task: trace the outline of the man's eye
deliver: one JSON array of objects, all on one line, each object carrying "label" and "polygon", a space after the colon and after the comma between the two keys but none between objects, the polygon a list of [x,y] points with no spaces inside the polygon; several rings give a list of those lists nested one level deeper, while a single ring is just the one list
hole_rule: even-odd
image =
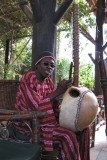
[{"label": "man's eye", "polygon": [[55,65],[53,63],[43,62],[43,63],[45,66],[49,66],[53,68],[55,68]]},{"label": "man's eye", "polygon": [[46,66],[48,66],[50,64],[46,62],[42,63]]},{"label": "man's eye", "polygon": [[55,68],[55,65],[54,64],[50,64],[52,68]]}]

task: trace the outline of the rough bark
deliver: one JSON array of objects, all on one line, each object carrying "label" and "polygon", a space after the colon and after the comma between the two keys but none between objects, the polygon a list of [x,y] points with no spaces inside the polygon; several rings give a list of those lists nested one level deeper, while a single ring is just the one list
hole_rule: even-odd
[{"label": "rough bark", "polygon": [[36,57],[42,53],[44,51],[49,51],[53,53],[56,57],[56,33],[57,29],[56,26],[58,22],[64,14],[65,12],[68,8],[72,2],[74,0],[68,0],[64,1],[60,7],[56,10],[56,0],[30,0],[30,2],[33,14],[33,36],[32,53],[32,70],[36,69],[35,68],[35,63]]},{"label": "rough bark", "polygon": [[97,1],[97,5],[96,20],[96,25],[97,23],[96,28],[96,41],[95,56],[95,94],[97,95],[101,95],[102,93],[102,91],[100,83],[100,76],[99,67],[99,63],[98,65],[99,60],[102,60],[103,58],[102,45],[103,47],[103,23],[104,19],[103,21],[104,13],[103,7],[104,3],[104,0],[99,0]]},{"label": "rough bark", "polygon": [[78,11],[79,7],[78,9],[78,4],[74,4],[73,20],[73,54],[74,68],[74,85],[77,86],[78,86],[79,78],[79,28],[78,15]]}]

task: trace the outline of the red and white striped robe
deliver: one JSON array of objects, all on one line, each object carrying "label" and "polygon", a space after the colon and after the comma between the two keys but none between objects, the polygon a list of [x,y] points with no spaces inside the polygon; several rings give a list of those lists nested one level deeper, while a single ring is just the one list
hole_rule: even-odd
[{"label": "red and white striped robe", "polygon": [[[42,132],[41,139],[43,146],[43,150],[50,151],[52,151],[54,143],[59,141],[60,142],[61,150],[61,154],[62,160],[72,160],[70,159],[76,160],[80,160],[79,149],[79,148],[75,133],[74,133],[70,130],[65,129],[59,126],[59,125],[56,120],[54,112],[52,106],[52,102],[51,102],[49,97],[51,93],[52,93],[54,89],[54,85],[50,77],[46,78],[43,82],[40,82],[37,78],[35,74],[36,73],[32,71],[27,73],[21,79],[17,94],[15,108],[18,110],[26,111],[27,110],[40,110],[45,111],[48,113],[48,117],[41,120],[41,128]],[[83,160],[87,160],[89,159],[85,159]]]}]

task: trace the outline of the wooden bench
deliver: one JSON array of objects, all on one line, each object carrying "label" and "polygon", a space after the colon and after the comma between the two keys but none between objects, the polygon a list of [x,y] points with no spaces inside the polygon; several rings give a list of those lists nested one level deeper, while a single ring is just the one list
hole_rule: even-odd
[{"label": "wooden bench", "polygon": [[[44,160],[48,158],[46,157],[50,157],[50,160],[54,160],[58,159],[58,155],[55,151],[54,153],[48,152],[44,155],[41,150],[39,135],[40,134],[39,127],[39,119],[45,117],[43,116],[47,116],[46,113],[38,111],[24,112],[19,112],[14,109],[15,105],[15,101],[17,90],[19,83],[19,81],[17,80],[0,80],[0,122],[2,122],[2,124],[7,121],[22,120],[28,120],[32,121],[31,131],[32,143],[32,144],[19,143],[7,141],[8,139],[9,141],[8,132],[8,131],[4,125],[0,127],[0,136],[1,134],[0,141],[0,159],[7,160],[8,160],[14,159],[15,155],[14,152],[16,152],[16,154],[22,155],[22,159],[21,157],[17,158],[17,160],[24,160],[24,155],[26,158],[27,151],[28,153],[28,157],[29,157],[33,160],[34,157],[34,160],[39,159]],[[28,151],[29,149],[31,152],[31,158],[30,156]],[[3,153],[3,146],[5,151]],[[10,155],[12,156],[14,157],[10,157]],[[5,156],[7,156],[7,159],[6,158]],[[22,150],[22,151],[19,150],[23,149]],[[10,150],[10,152],[7,151]],[[35,148],[35,153],[34,151]],[[3,137],[3,141],[2,139]],[[6,134],[8,135],[5,135]],[[33,155],[33,158],[32,157]]]}]

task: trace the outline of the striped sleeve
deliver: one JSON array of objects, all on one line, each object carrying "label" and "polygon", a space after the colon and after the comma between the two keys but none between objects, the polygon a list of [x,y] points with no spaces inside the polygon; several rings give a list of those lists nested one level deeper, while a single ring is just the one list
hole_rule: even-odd
[{"label": "striped sleeve", "polygon": [[[32,72],[28,72],[30,73],[25,74],[22,78],[20,82],[20,83],[17,94],[16,99],[16,101],[15,108],[19,110],[38,110],[41,103],[45,102],[49,102],[50,100],[50,98],[46,98],[42,97],[40,93],[37,92],[36,87],[38,87],[34,84],[36,84],[37,79],[36,79],[34,74]],[[34,90],[32,86],[33,86],[35,85],[35,89]]]}]

